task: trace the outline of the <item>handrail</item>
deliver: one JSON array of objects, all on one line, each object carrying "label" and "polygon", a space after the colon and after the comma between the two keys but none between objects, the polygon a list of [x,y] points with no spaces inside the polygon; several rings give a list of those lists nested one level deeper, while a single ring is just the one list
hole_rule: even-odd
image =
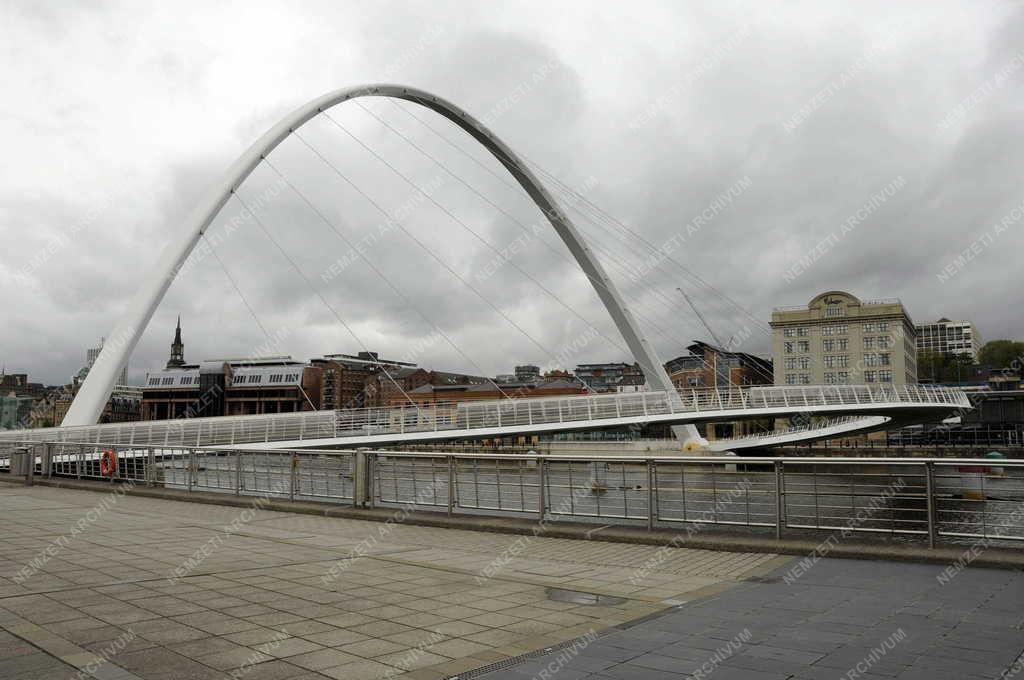
[{"label": "handrail", "polygon": [[[202,444],[204,440],[238,446],[275,441],[312,440],[320,438],[404,434],[406,438],[419,432],[466,432],[498,426],[515,432],[517,427],[533,429],[551,424],[551,429],[570,429],[584,422],[618,424],[626,422],[671,421],[676,414],[724,415],[763,412],[774,414],[791,409],[828,411],[829,407],[860,406],[870,410],[862,396],[866,392],[874,407],[903,406],[943,406],[973,408],[969,398],[961,389],[936,386],[917,386],[910,392],[855,385],[829,385],[809,393],[808,387],[770,386],[730,387],[727,393],[718,388],[689,389],[675,398],[667,392],[645,392],[530,398],[522,399],[528,409],[507,409],[506,401],[488,400],[434,404],[431,409],[415,413],[403,406],[279,414],[182,419],[0,432],[0,445],[20,440],[46,441],[77,440],[109,441],[115,444]],[[741,399],[734,399],[738,389]],[[614,401],[614,409],[606,408]]]},{"label": "handrail", "polygon": [[18,443],[25,446],[45,446],[91,447],[97,450],[111,448],[124,452],[133,450],[146,451],[151,449],[177,451],[183,453],[207,453],[267,455],[300,454],[310,456],[348,456],[358,453],[387,457],[429,458],[450,457],[462,459],[572,461],[587,461],[607,463],[676,462],[703,464],[742,464],[783,462],[788,465],[821,464],[840,464],[874,466],[890,464],[905,464],[920,465],[926,463],[948,466],[995,467],[1024,467],[1024,459],[947,458],[931,457],[829,457],[825,456],[809,457],[717,455],[712,456],[666,455],[652,455],[648,452],[639,451],[632,455],[576,454],[452,452],[440,451],[408,451],[364,448],[348,449],[283,449],[248,451],[235,448],[176,446],[150,446],[142,445],[131,447],[91,442],[73,442],[46,443],[30,441]]}]

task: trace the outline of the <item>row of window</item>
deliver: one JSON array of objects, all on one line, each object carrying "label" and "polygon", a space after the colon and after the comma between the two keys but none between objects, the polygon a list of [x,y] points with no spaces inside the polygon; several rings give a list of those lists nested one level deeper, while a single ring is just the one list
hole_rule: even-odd
[{"label": "row of window", "polygon": [[[887,321],[879,321],[877,322],[866,322],[862,324],[862,331],[865,333],[885,333],[890,331],[890,323]],[[838,335],[844,335],[848,333],[849,328],[848,324],[831,324],[820,327],[821,335],[825,336]],[[810,327],[783,328],[783,333],[784,337],[808,337],[811,331]]]},{"label": "row of window", "polygon": [[[298,380],[300,374],[296,373],[291,373],[287,374],[270,374],[268,378],[268,383],[294,382]],[[234,379],[234,384],[252,384],[262,382],[263,374],[251,374],[249,375],[237,375]]]},{"label": "row of window", "polygon": [[[867,370],[863,372],[864,383],[891,383],[893,379],[893,375],[891,370]],[[824,372],[824,379],[825,384],[846,384],[850,382],[850,376],[848,371],[840,371],[836,372]],[[808,385],[811,383],[809,374],[797,374],[789,373],[785,375],[785,385]]]},{"label": "row of window", "polygon": [[[893,339],[889,336],[867,336],[862,339],[863,349],[871,350],[878,349],[889,349],[893,347]],[[822,348],[823,352],[848,351],[849,347],[849,338],[831,339],[822,339]],[[784,353],[789,354],[810,352],[810,341],[804,340],[784,341]]]}]

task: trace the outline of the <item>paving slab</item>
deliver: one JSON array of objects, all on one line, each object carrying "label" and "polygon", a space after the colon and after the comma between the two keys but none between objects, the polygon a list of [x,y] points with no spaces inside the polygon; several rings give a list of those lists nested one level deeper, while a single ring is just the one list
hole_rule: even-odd
[{"label": "paving slab", "polygon": [[[263,509],[190,503],[178,500],[43,486],[29,488],[0,484],[0,506],[6,529],[0,540],[0,629],[0,651],[13,650],[0,666],[0,678],[74,676],[79,668],[92,664],[95,677],[153,680],[297,679],[407,677],[411,680],[438,680],[645,617],[683,600],[742,584],[746,576],[763,575],[782,560],[776,555],[637,545],[397,524],[340,517],[318,517]],[[585,591],[581,601],[552,597],[552,589]],[[657,559],[660,569],[645,568]]]}]

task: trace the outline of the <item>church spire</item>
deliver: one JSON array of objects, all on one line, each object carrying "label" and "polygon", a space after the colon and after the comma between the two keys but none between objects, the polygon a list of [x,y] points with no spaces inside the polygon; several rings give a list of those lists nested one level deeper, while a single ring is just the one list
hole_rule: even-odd
[{"label": "church spire", "polygon": [[169,360],[165,369],[180,368],[185,365],[184,356],[184,347],[181,336],[181,331],[180,314],[177,319],[177,323],[174,340],[171,346],[171,352]]}]

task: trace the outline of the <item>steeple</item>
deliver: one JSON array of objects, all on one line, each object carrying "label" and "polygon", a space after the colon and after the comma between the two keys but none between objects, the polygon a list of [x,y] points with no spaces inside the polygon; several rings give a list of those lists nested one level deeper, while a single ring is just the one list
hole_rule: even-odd
[{"label": "steeple", "polygon": [[181,336],[181,332],[180,315],[178,317],[174,340],[171,346],[171,352],[169,360],[166,365],[166,369],[179,368],[185,366],[184,355],[184,347]]}]

